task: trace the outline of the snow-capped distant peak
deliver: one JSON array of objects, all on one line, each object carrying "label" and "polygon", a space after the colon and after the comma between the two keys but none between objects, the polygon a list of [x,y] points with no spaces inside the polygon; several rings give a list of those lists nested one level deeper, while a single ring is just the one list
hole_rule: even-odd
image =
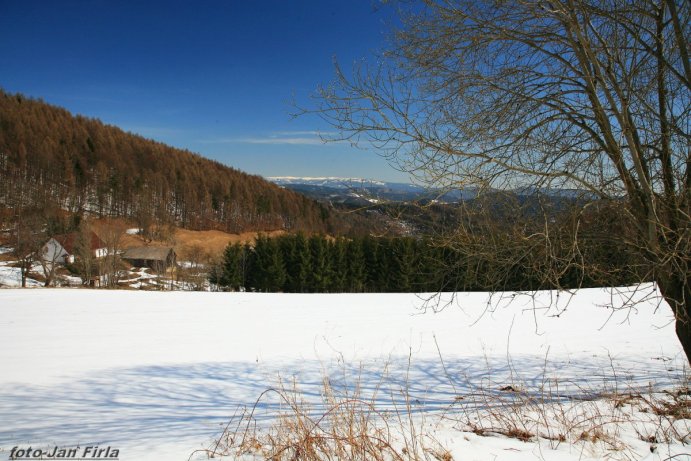
[{"label": "snow-capped distant peak", "polygon": [[306,177],[284,176],[279,176],[277,177],[266,177],[267,180],[278,184],[303,184],[324,186],[337,187],[352,187],[353,185],[364,186],[386,186],[385,182],[373,179],[357,178],[329,177]]}]

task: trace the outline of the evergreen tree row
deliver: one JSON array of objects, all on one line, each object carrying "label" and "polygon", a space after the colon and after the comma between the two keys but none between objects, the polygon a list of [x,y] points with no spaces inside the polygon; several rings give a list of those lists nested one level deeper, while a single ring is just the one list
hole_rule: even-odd
[{"label": "evergreen tree row", "polygon": [[212,269],[210,275],[211,283],[228,290],[307,293],[314,292],[336,293],[345,292],[402,292],[437,291],[440,281],[428,275],[437,271],[430,268],[434,260],[427,252],[430,248],[422,241],[411,238],[376,238],[372,237],[336,238],[297,234],[271,238],[259,236],[253,246],[237,244],[230,245],[226,248],[220,265]]},{"label": "evergreen tree row", "polygon": [[[538,251],[526,255],[522,264],[515,264],[515,258],[505,258],[498,254],[469,253],[465,248],[436,245],[429,240],[406,237],[373,237],[333,238],[320,235],[308,236],[300,233],[273,238],[260,235],[254,244],[231,244],[225,249],[221,262],[210,270],[209,281],[222,290],[239,291],[310,293],[411,292],[525,290],[627,285],[638,276],[632,272],[618,272],[605,280],[588,275],[580,267],[565,264],[560,277],[555,280],[541,278],[539,274],[545,273],[536,265],[547,260]],[[611,255],[591,251],[593,260],[599,259],[603,264],[631,264],[631,261],[611,261]]]}]

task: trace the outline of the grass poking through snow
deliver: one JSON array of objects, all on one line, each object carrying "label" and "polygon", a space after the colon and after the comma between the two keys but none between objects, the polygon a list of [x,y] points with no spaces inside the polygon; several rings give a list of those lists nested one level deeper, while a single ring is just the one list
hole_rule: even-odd
[{"label": "grass poking through snow", "polygon": [[[240,460],[305,461],[341,460],[362,461],[453,461],[460,453],[443,446],[442,439],[448,442],[450,433],[467,440],[469,435],[510,439],[538,446],[542,459],[551,459],[544,453],[550,450],[576,452],[581,456],[617,460],[639,459],[648,451],[655,452],[661,444],[684,446],[691,441],[691,400],[685,378],[676,391],[629,389],[615,381],[606,389],[563,389],[558,379],[543,378],[540,386],[532,388],[513,375],[508,382],[501,385],[488,381],[486,386],[477,387],[471,392],[459,393],[444,411],[421,412],[417,398],[411,396],[405,383],[385,406],[381,394],[392,391],[381,384],[364,392],[358,379],[349,386],[332,387],[328,378],[324,378],[320,398],[301,392],[299,384],[282,382],[262,393],[252,407],[240,411],[231,419],[214,445],[200,454],[213,458]],[[440,438],[438,430],[445,432]]]}]

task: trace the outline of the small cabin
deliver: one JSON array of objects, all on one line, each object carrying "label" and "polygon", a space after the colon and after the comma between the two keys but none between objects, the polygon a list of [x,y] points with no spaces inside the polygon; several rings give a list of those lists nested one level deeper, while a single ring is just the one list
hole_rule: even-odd
[{"label": "small cabin", "polygon": [[136,267],[148,267],[159,273],[164,273],[170,268],[175,266],[177,255],[172,247],[133,247],[127,249],[121,254],[121,258]]}]

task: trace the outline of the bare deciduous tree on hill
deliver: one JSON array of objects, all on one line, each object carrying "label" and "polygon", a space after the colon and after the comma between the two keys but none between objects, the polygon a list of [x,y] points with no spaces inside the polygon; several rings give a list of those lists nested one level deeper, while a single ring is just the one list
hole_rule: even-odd
[{"label": "bare deciduous tree on hill", "polygon": [[103,266],[103,273],[105,285],[112,288],[117,287],[119,282],[120,267],[120,253],[123,249],[123,238],[127,229],[127,225],[123,222],[113,220],[105,223],[101,228],[99,232],[99,236],[103,241],[107,249],[107,253],[102,264]]},{"label": "bare deciduous tree on hill", "polygon": [[23,208],[16,211],[14,227],[12,234],[11,245],[13,250],[13,254],[17,259],[19,263],[21,279],[21,287],[25,289],[29,273],[35,262],[40,261],[42,251],[42,247],[46,239],[44,214],[42,209],[38,208]]},{"label": "bare deciduous tree on hill", "polygon": [[92,243],[93,230],[92,226],[86,219],[82,219],[77,230],[74,245],[74,249],[75,259],[74,266],[82,280],[82,283],[86,285],[92,282],[96,276],[100,276],[102,272],[100,262],[94,253],[94,249]]},{"label": "bare deciduous tree on hill", "polygon": [[[356,68],[351,76],[337,68],[337,81],[321,89],[319,113],[340,131],[338,138],[375,146],[418,177],[436,185],[477,188],[481,191],[522,188],[578,189],[603,203],[617,203],[627,233],[600,236],[624,244],[627,251],[634,252],[647,268],[641,279],[654,280],[675,314],[677,334],[687,356],[691,358],[691,284],[688,265],[691,258],[691,148],[689,108],[691,101],[691,66],[688,55],[691,3],[681,0],[566,0],[505,2],[497,0],[427,0],[409,10],[391,50],[383,54],[378,66]],[[526,250],[540,246],[549,258],[552,239],[545,224],[542,231],[520,232],[511,239]],[[579,216],[575,216],[570,255],[578,264]],[[524,254],[519,251],[512,256],[518,261]],[[478,239],[461,230],[461,236]]]}]

